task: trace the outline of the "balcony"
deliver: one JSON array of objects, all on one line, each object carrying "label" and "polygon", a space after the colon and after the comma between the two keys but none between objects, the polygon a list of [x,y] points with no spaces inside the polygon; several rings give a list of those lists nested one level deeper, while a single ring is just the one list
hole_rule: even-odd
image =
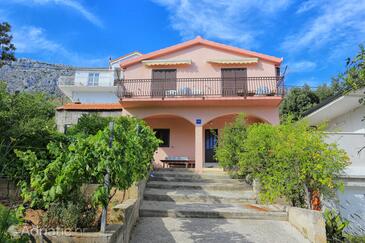
[{"label": "balcony", "polygon": [[232,101],[237,100],[242,103],[242,100],[264,100],[268,101],[277,100],[280,102],[284,94],[284,77],[274,76],[268,77],[259,77],[223,78],[219,77],[209,78],[196,78],[158,79],[129,79],[121,80],[118,85],[118,95],[125,106],[128,102],[133,103],[140,101],[148,102],[171,101],[179,102],[184,101],[192,101],[203,100],[207,101],[228,100]]},{"label": "balcony", "polygon": [[81,93],[85,94],[86,93],[92,94],[101,93],[112,93],[117,94],[117,84],[115,80],[113,71],[107,71],[101,72],[99,71],[98,77],[90,80],[89,73],[85,72],[78,72],[74,75],[66,76],[60,76],[58,80],[58,86],[62,92],[72,100],[78,100],[79,94]]}]

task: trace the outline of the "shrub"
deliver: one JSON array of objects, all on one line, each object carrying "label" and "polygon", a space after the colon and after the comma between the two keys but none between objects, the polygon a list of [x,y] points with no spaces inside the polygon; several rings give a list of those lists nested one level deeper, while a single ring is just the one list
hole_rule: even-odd
[{"label": "shrub", "polygon": [[64,203],[57,202],[50,205],[46,213],[42,219],[42,226],[49,228],[54,228],[59,227],[67,229],[75,230],[79,229],[88,228],[95,226],[96,211],[94,207],[84,199],[78,195],[77,200]]},{"label": "shrub", "polygon": [[81,134],[79,133],[86,135],[94,135],[98,132],[102,130],[107,127],[109,123],[112,119],[111,117],[101,117],[98,113],[94,113],[92,114],[83,114],[79,119],[77,124],[67,129],[67,135],[72,135]]},{"label": "shrub", "polygon": [[244,114],[240,114],[233,122],[228,124],[223,128],[222,133],[218,141],[218,144],[216,148],[215,153],[216,158],[219,162],[220,166],[228,170],[237,169],[238,164],[239,160],[239,156],[243,151],[243,144],[245,140],[247,135],[246,126],[246,122]]},{"label": "shrub", "polygon": [[20,236],[22,237],[15,238],[8,233],[9,226],[10,227],[14,225],[17,225],[19,222],[14,211],[0,204],[0,242],[9,243],[17,243],[28,242],[28,239],[24,236]]},{"label": "shrub", "polygon": [[[124,190],[130,187],[133,183],[146,177],[150,169],[154,151],[157,149],[159,141],[155,136],[153,132],[143,121],[130,117],[122,117],[115,119],[114,134],[114,138],[111,149],[109,146],[110,130],[106,128],[94,135],[85,136],[83,135],[75,135],[69,144],[65,145],[61,143],[49,143],[48,148],[50,159],[40,158],[33,152],[29,151],[16,153],[30,172],[31,177],[30,182],[22,181],[22,195],[25,202],[29,202],[31,207],[48,208],[51,203],[58,202],[66,203],[72,200],[72,195],[79,192],[83,183],[94,181],[100,185],[93,195],[93,200],[96,205],[105,205],[109,202],[110,188],[114,187],[120,190]],[[104,176],[108,170],[110,173],[110,187],[106,190],[103,186]]]},{"label": "shrub", "polygon": [[20,179],[27,179],[29,175],[25,169],[22,162],[18,159],[15,153],[15,149],[34,148],[35,153],[40,156],[46,148],[47,144],[54,138],[56,131],[55,123],[53,119],[55,111],[54,109],[56,105],[49,97],[41,93],[31,93],[27,92],[13,93],[9,93],[5,83],[0,82],[0,170],[0,175],[4,175],[9,177],[16,182]]},{"label": "shrub", "polygon": [[[272,126],[268,124],[254,124],[250,126],[242,132],[233,132],[227,133],[217,152],[224,151],[219,154],[218,158],[223,165],[229,164],[230,160],[234,161],[234,165],[238,165],[240,175],[250,175],[250,177],[258,180],[261,184],[260,199],[265,202],[273,202],[280,198],[284,198],[294,206],[305,207],[310,207],[310,199],[315,193],[320,192],[325,195],[332,195],[336,188],[341,188],[341,183],[336,180],[348,163],[348,157],[344,151],[340,149],[334,144],[328,144],[324,142],[326,136],[322,127],[315,129],[311,128],[306,121],[293,122],[289,120],[278,126]],[[233,124],[229,125],[227,129],[237,126],[242,126],[242,121],[236,120]]]},{"label": "shrub", "polygon": [[324,215],[326,226],[326,231],[327,241],[333,243],[340,243],[345,242],[346,238],[344,233],[344,229],[348,226],[349,222],[346,220],[342,219],[340,215],[334,210],[325,209]]}]

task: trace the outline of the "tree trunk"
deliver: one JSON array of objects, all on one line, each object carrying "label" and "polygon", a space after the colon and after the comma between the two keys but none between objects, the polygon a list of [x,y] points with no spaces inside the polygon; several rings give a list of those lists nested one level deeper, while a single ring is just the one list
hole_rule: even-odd
[{"label": "tree trunk", "polygon": [[304,184],[305,196],[305,202],[308,209],[311,209],[310,194],[309,190],[306,184]]}]

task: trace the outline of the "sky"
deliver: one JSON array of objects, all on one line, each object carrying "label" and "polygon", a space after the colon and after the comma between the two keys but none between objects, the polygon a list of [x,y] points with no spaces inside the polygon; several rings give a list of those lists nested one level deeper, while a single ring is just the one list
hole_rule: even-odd
[{"label": "sky", "polygon": [[107,66],[109,57],[115,58],[134,51],[146,53],[176,44],[194,38],[199,35],[207,39],[266,54],[284,58],[282,69],[287,65],[286,81],[288,85],[302,85],[306,83],[313,87],[330,82],[332,77],[345,70],[346,59],[355,55],[359,49],[359,44],[365,44],[365,0],[194,0],[0,0],[0,22],[7,21],[12,25],[13,41],[17,49],[16,56],[29,58],[50,63],[58,63],[84,67],[100,67]]}]

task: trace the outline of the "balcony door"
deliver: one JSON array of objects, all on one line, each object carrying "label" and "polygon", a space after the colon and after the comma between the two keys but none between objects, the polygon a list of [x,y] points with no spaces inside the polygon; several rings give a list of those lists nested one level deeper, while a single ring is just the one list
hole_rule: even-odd
[{"label": "balcony door", "polygon": [[223,68],[221,69],[222,81],[222,96],[243,96],[247,94],[247,69],[245,68]]},{"label": "balcony door", "polygon": [[153,69],[152,72],[151,92],[151,96],[165,96],[166,91],[169,90],[176,90],[177,86],[176,81],[177,70],[175,69]]}]

